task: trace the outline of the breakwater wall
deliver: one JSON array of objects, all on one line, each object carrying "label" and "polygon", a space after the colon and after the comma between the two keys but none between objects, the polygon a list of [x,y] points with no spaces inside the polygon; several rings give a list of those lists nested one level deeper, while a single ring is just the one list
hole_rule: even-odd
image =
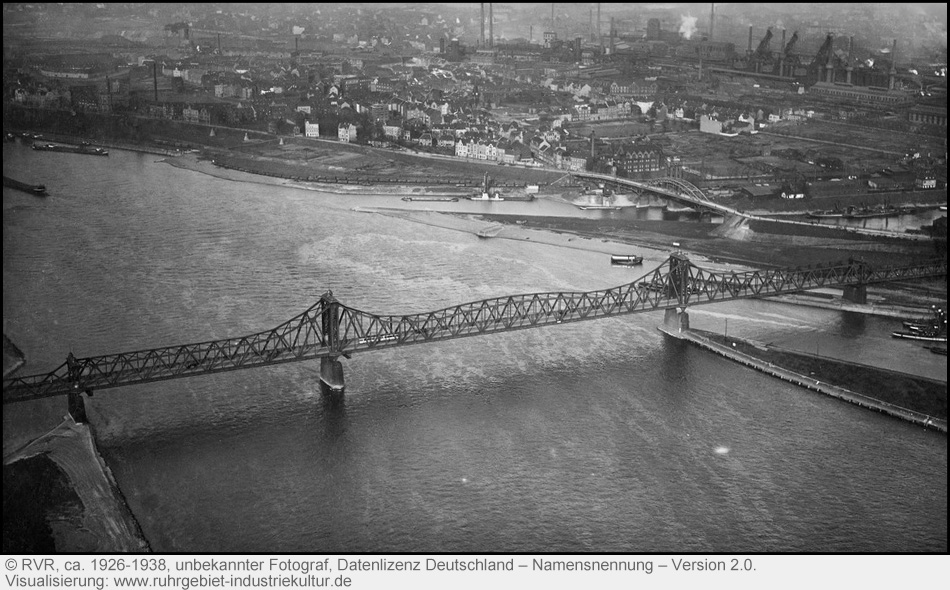
[{"label": "breakwater wall", "polygon": [[664,326],[657,327],[660,331],[672,337],[689,342],[707,350],[756,370],[796,385],[869,409],[881,412],[947,434],[947,420],[934,417],[907,409],[800,374],[724,346],[688,329],[688,321],[684,327],[677,326],[675,322],[666,321]]}]

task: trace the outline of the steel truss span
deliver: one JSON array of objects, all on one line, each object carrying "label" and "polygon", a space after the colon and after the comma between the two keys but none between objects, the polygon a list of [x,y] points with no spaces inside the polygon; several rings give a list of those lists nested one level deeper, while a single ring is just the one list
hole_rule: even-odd
[{"label": "steel truss span", "polygon": [[11,378],[3,381],[3,404],[99,389],[326,357],[333,358],[370,350],[644,312],[748,298],[767,297],[823,287],[861,287],[870,283],[947,276],[947,259],[905,266],[876,268],[859,261],[817,267],[726,272],[699,268],[678,252],[654,269],[632,282],[612,288],[587,292],[555,292],[512,295],[467,303],[430,312],[405,315],[378,315],[343,305],[328,292],[308,310],[273,329],[241,337],[85,358],[67,357],[67,361],[48,374]]}]

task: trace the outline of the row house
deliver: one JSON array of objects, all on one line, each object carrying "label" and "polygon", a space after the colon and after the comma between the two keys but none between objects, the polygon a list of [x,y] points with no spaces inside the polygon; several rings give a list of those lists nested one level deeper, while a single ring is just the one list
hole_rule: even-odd
[{"label": "row house", "polygon": [[181,78],[186,82],[196,85],[202,85],[203,77],[211,72],[206,68],[188,68],[181,71]]},{"label": "row house", "polygon": [[611,155],[609,161],[610,165],[614,166],[618,175],[632,178],[646,174],[661,171],[665,160],[662,152],[658,147],[648,144],[622,145]]},{"label": "row house", "polygon": [[409,121],[413,120],[417,120],[421,122],[425,125],[430,125],[430,120],[429,113],[424,109],[419,106],[413,106],[408,108],[404,118]]},{"label": "row house", "polygon": [[304,128],[305,133],[305,137],[310,138],[318,138],[320,134],[318,129],[320,128],[319,123],[312,123],[308,121],[305,121]]},{"label": "row house", "polygon": [[347,143],[352,143],[356,141],[357,135],[357,127],[351,123],[340,123],[338,127],[338,137],[339,141]]},{"label": "row house", "polygon": [[389,78],[376,77],[370,82],[369,87],[372,92],[385,93],[391,93],[396,91],[396,84]]},{"label": "row house", "polygon": [[640,83],[632,81],[630,82],[615,82],[605,89],[609,95],[636,98],[648,99],[656,96],[658,89],[656,82],[644,82]]},{"label": "row house", "polygon": [[194,108],[189,105],[182,109],[182,119],[187,122],[194,123],[210,124],[210,113],[208,109],[204,107],[200,108]]},{"label": "row house", "polygon": [[403,130],[401,126],[397,124],[391,123],[387,123],[383,125],[383,132],[386,137],[394,140],[398,140],[402,135]]},{"label": "row house", "polygon": [[578,157],[577,155],[570,152],[565,147],[559,146],[553,152],[555,166],[560,169],[575,171],[582,171],[586,170],[587,164],[586,158]]},{"label": "row house", "polygon": [[237,96],[238,91],[238,87],[234,85],[230,84],[216,84],[214,87],[214,96],[220,98],[231,98]]}]

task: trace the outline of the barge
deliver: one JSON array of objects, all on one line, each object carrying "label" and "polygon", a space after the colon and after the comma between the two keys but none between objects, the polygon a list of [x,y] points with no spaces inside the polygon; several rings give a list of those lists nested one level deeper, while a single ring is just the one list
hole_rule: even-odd
[{"label": "barge", "polygon": [[3,186],[20,190],[39,196],[47,196],[45,185],[40,184],[36,185],[28,184],[6,176],[3,176]]},{"label": "barge", "polygon": [[633,266],[641,264],[644,260],[642,256],[634,255],[611,255],[610,259],[611,265],[620,266]]},{"label": "barge", "polygon": [[38,144],[34,143],[31,149],[39,151],[47,151],[93,155],[102,156],[108,156],[109,152],[102,148],[93,148],[87,144],[77,146],[54,144]]},{"label": "barge", "polygon": [[456,197],[438,197],[434,196],[430,197],[426,197],[422,196],[418,197],[410,197],[402,197],[403,202],[404,201],[410,202],[414,201],[435,202],[458,202],[460,198]]}]

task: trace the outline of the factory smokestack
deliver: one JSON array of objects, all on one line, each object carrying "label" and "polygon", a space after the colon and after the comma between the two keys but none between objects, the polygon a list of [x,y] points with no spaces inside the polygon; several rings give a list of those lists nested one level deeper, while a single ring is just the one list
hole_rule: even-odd
[{"label": "factory smokestack", "polygon": [[610,23],[609,38],[609,48],[611,56],[614,52],[615,44],[615,28],[614,17],[611,17]]},{"label": "factory smokestack", "polygon": [[489,3],[489,47],[493,47],[494,43],[493,24],[493,14],[492,3]]},{"label": "factory smokestack", "polygon": [[849,46],[847,62],[846,67],[846,84],[852,84],[852,74],[853,68],[852,64],[853,54],[854,36],[852,35],[849,39]]},{"label": "factory smokestack", "polygon": [[896,37],[893,41],[891,55],[891,68],[889,72],[889,82],[888,86],[889,90],[893,90],[895,86],[895,77],[897,72],[896,68],[897,48],[897,42]]},{"label": "factory smokestack", "polygon": [[480,35],[481,45],[484,46],[485,44],[485,8],[484,3],[481,3],[481,31]]},{"label": "factory smokestack", "polygon": [[598,42],[602,49],[603,45],[603,40],[601,30],[601,4],[597,2],[597,36]]},{"label": "factory smokestack", "polygon": [[753,54],[752,53],[753,31],[753,27],[751,24],[749,27],[748,44],[748,48],[747,50],[749,55]]},{"label": "factory smokestack", "polygon": [[158,99],[157,75],[157,62],[153,62],[153,79],[154,99],[157,103]]},{"label": "factory smokestack", "polygon": [[708,40],[713,42],[714,32],[715,8],[715,4],[711,3],[710,21],[709,28],[709,36]]},{"label": "factory smokestack", "polygon": [[834,82],[834,67],[833,63],[834,53],[834,38],[833,33],[828,35],[831,37],[831,41],[827,64],[826,63],[827,72],[827,76],[826,80],[829,84]]}]

